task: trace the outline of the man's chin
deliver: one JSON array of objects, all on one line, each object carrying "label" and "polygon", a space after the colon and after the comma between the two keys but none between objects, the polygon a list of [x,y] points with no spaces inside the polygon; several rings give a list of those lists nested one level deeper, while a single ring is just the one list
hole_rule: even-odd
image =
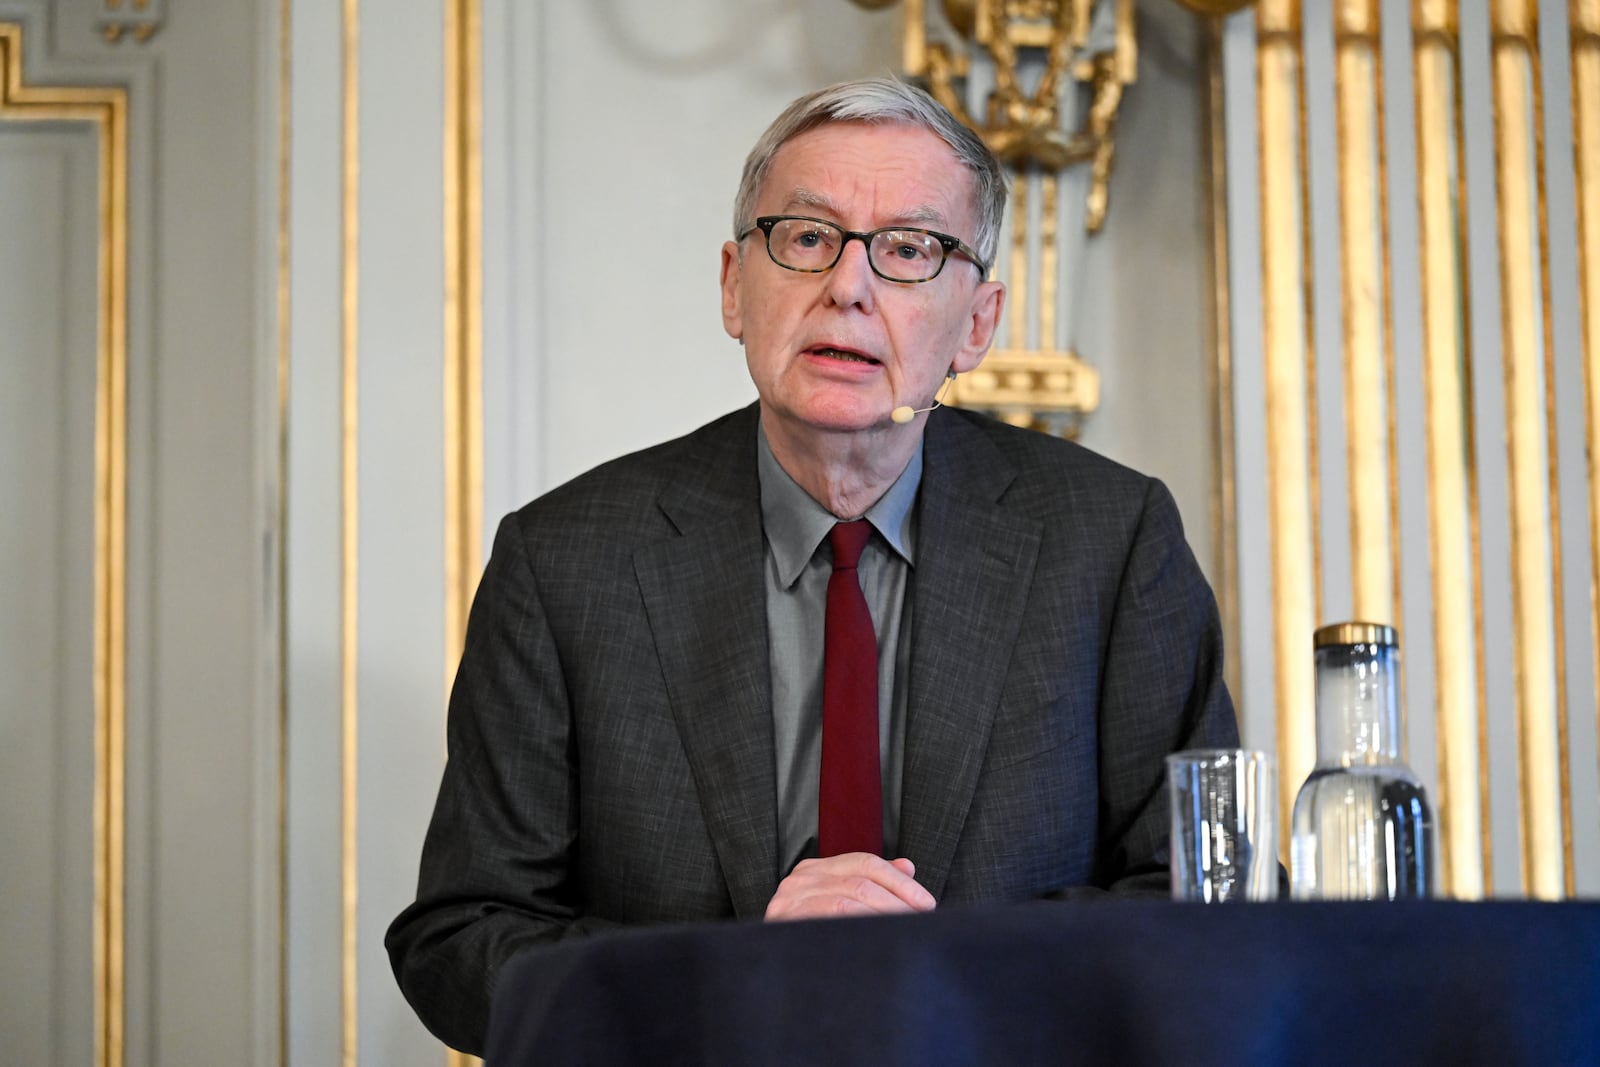
[{"label": "man's chin", "polygon": [[[872,432],[894,427],[890,416],[891,406],[885,402],[871,403],[858,402],[846,405],[811,405],[797,411],[780,413],[779,417],[798,432],[820,435],[846,435]],[[771,407],[763,403],[763,418],[770,418]]]}]

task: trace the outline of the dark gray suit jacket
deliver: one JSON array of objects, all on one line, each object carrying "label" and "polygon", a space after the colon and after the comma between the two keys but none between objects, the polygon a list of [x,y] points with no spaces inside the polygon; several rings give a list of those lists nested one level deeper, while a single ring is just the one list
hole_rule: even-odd
[{"label": "dark gray suit jacket", "polygon": [[[449,760],[423,853],[417,902],[396,919],[386,941],[401,986],[426,1025],[452,1046],[479,1049],[497,974],[512,953],[543,942],[614,925],[761,916],[781,877],[756,453],[757,409],[752,405],[685,437],[602,466],[535,501],[502,522],[474,607],[449,713]],[[914,609],[899,849],[941,905],[1067,895],[1074,887],[1165,889],[1167,820],[1163,756],[1176,748],[1237,745],[1214,600],[1184,539],[1174,502],[1162,485],[1075,445],[948,408],[927,423],[915,569],[909,587]]]}]

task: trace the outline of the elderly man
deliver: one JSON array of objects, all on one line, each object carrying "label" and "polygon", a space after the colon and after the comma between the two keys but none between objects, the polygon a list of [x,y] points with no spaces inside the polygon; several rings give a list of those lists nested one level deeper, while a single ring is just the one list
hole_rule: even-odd
[{"label": "elderly man", "polygon": [[1004,287],[987,279],[1005,202],[1001,169],[981,141],[923,92],[891,80],[836,85],[795,101],[764,135],[747,160],[721,265],[722,320],[743,348],[760,401],[667,444],[609,463],[551,492],[503,521],[475,605],[450,709],[449,760],[423,854],[418,899],[392,926],[387,943],[401,985],[427,1026],[458,1049],[480,1048],[497,973],[516,951],[613,926],[731,917],[781,919],[906,911],[1166,886],[1164,754],[1180,747],[1237,745],[1214,600],[1186,545],[1172,498],[1160,484],[1071,444],[936,405],[940,384],[983,360],[1001,315]]}]

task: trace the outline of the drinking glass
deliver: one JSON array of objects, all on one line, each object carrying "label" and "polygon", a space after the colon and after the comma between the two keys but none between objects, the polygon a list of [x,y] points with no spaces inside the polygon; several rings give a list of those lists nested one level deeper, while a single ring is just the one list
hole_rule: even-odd
[{"label": "drinking glass", "polygon": [[1259,751],[1230,749],[1180,751],[1166,757],[1171,817],[1170,861],[1172,898],[1210,903],[1242,900],[1261,901],[1275,899],[1278,887],[1274,812],[1273,767],[1270,757]]}]

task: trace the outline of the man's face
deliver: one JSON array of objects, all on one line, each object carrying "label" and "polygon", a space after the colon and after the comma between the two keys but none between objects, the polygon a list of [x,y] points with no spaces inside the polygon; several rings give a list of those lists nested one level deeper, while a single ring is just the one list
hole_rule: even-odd
[{"label": "man's face", "polygon": [[[965,372],[977,366],[990,345],[999,317],[1004,288],[997,282],[983,282],[974,263],[952,252],[937,278],[921,283],[890,282],[872,273],[864,243],[850,240],[834,268],[822,274],[800,273],[777,266],[768,255],[758,229],[739,242],[724,245],[721,276],[723,320],[728,334],[743,341],[749,371],[760,395],[763,418],[776,433],[810,435],[893,428],[889,414],[896,406],[928,407],[948,371]],[[943,232],[972,244],[976,228],[969,175],[948,146],[934,134],[914,126],[832,122],[792,138],[776,154],[757,199],[757,216],[794,214],[823,219],[853,232],[903,225]],[[922,417],[911,425],[920,433]]]}]

